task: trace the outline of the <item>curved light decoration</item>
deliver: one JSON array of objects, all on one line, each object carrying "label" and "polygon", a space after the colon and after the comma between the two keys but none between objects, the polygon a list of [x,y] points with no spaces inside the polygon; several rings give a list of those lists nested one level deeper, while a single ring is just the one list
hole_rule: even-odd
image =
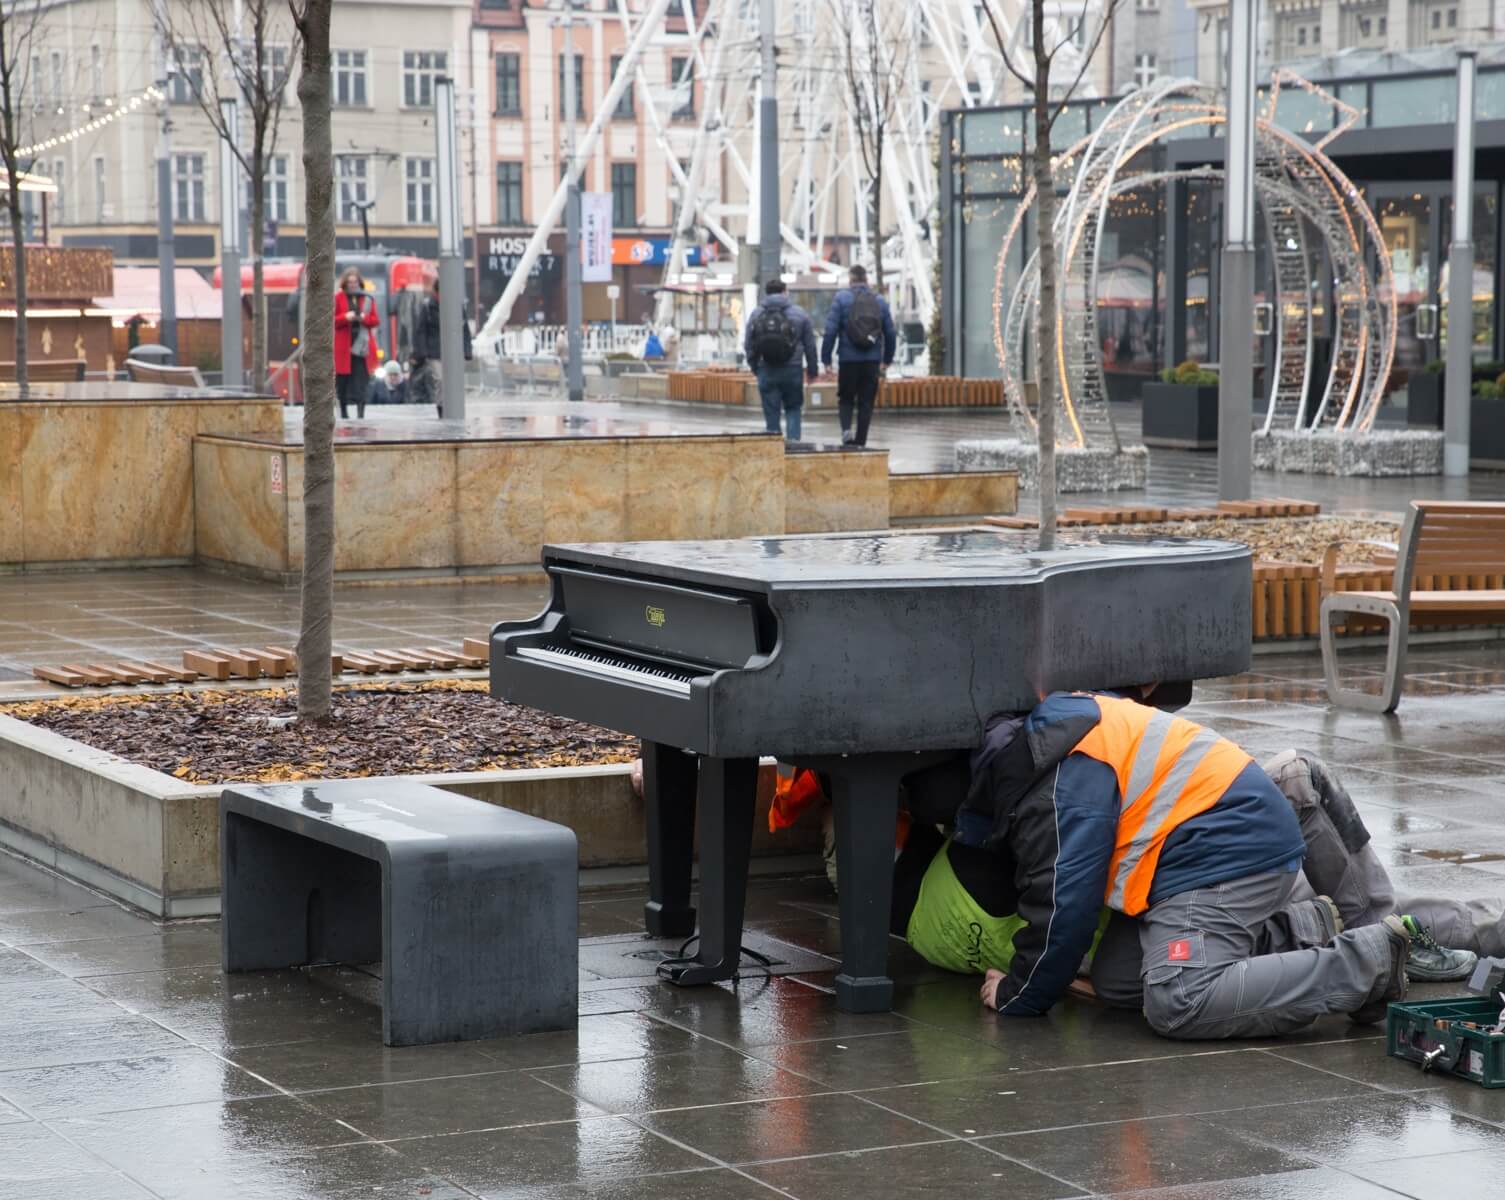
[{"label": "curved light decoration", "polygon": [[[1264,429],[1326,427],[1342,432],[1371,428],[1394,357],[1396,330],[1393,278],[1377,222],[1355,186],[1322,149],[1357,120],[1358,112],[1295,75],[1277,73],[1264,117],[1255,120],[1256,188],[1263,209],[1275,278],[1275,360]],[[1209,167],[1121,176],[1126,164],[1151,145],[1183,129],[1224,123],[1227,114],[1214,91],[1190,80],[1167,79],[1127,96],[1105,115],[1098,129],[1057,156],[1057,170],[1074,178],[1055,218],[1061,283],[1057,290],[1057,346],[1062,445],[1119,445],[1106,394],[1097,328],[1098,242],[1114,194],[1175,179],[1220,180],[1222,171]],[[1030,434],[1036,425],[1022,392],[1024,352],[1039,291],[1038,258],[1032,253],[1006,305],[1003,296],[1008,257],[1036,194],[1028,185],[1001,244],[994,278],[994,341],[1003,371],[1005,396],[1018,432]],[[1314,317],[1315,244],[1308,231],[1314,230],[1333,272],[1333,353],[1315,414],[1308,414]],[[1290,83],[1332,104],[1340,117],[1334,128],[1313,145],[1272,123],[1282,83]],[[1376,281],[1369,266],[1370,250],[1379,269]]]}]

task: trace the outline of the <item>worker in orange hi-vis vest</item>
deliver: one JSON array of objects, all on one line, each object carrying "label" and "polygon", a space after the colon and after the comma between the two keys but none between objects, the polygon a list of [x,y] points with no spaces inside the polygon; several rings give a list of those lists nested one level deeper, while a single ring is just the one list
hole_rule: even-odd
[{"label": "worker in orange hi-vis vest", "polygon": [[1243,749],[1193,723],[1119,695],[1055,693],[1025,715],[994,719],[974,760],[971,789],[957,816],[957,842],[1008,851],[1020,882],[1018,914],[1027,923],[1016,933],[1010,972],[989,971],[982,989],[983,1003],[1010,1017],[1044,1014],[1067,989],[1098,931],[1103,907],[1138,921],[1145,1016],[1156,1031],[1177,1038],[1268,1036],[1299,1029],[1324,1013],[1346,1012],[1363,1023],[1380,1019],[1389,1000],[1404,996],[1411,931],[1399,916],[1345,931],[1339,909],[1326,896],[1302,903],[1300,919],[1327,925],[1296,948],[1265,954],[1260,932],[1295,902],[1306,845],[1291,803]]}]

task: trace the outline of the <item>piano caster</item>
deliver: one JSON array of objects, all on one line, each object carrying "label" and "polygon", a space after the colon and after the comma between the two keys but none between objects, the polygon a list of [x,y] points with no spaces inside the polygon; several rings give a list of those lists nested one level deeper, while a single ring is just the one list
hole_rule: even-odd
[{"label": "piano caster", "polygon": [[866,977],[854,977],[844,974],[838,974],[833,982],[839,1010],[848,1013],[865,1013],[888,1012],[892,1009],[893,981],[886,976]]},{"label": "piano caster", "polygon": [[738,962],[728,963],[724,960],[709,965],[694,958],[672,958],[661,961],[656,969],[658,977],[676,986],[697,986],[735,978],[738,970]]}]

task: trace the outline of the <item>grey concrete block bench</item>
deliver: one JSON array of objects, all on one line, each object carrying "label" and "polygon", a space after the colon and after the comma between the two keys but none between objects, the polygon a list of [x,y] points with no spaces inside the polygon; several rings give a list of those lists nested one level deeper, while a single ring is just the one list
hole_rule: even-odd
[{"label": "grey concrete block bench", "polygon": [[282,785],[237,785],[221,796],[222,962],[227,973],[329,962],[382,962],[383,1041],[393,1046],[476,1039],[574,1027],[576,1021],[578,982],[578,851],[574,832],[563,826],[424,785],[388,780],[377,783],[357,779]]}]

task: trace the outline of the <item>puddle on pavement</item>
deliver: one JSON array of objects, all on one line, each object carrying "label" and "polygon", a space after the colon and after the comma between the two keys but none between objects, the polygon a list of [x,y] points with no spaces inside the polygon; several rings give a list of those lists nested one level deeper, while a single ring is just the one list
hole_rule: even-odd
[{"label": "puddle on pavement", "polygon": [[1490,862],[1505,861],[1505,853],[1489,852],[1469,852],[1461,850],[1435,849],[1417,849],[1410,852],[1431,860],[1444,863],[1462,865]]}]

